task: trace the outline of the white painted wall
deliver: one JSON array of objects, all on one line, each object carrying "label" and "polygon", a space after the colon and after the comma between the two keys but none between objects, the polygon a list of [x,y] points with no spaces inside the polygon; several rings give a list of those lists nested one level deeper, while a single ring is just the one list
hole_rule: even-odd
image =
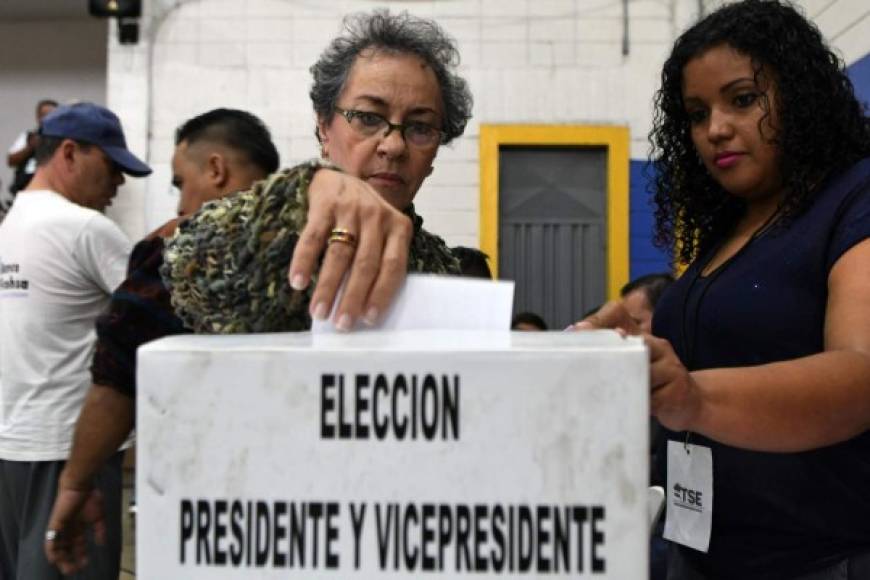
[{"label": "white painted wall", "polygon": [[102,104],[106,103],[107,22],[93,19],[65,20],[0,21],[0,126],[0,148],[3,154],[0,175],[4,196],[12,177],[12,170],[6,166],[6,154],[9,147],[21,131],[35,127],[35,103],[42,98],[53,98],[61,102],[72,100],[88,100]]},{"label": "white painted wall", "polygon": [[[622,55],[622,0],[403,0],[384,2],[365,0],[155,0],[146,4],[142,43],[134,47],[119,46],[110,35],[108,101],[124,120],[135,152],[146,155],[156,170],[153,177],[130,184],[111,213],[131,236],[138,237],[174,215],[176,199],[169,186],[173,128],[191,116],[217,106],[242,107],[262,117],[271,128],[285,167],[316,154],[307,69],[339,29],[342,14],[385,6],[436,19],[459,42],[463,70],[475,97],[474,117],[463,137],[439,153],[434,172],[424,185],[415,202],[431,230],[444,236],[450,244],[478,245],[478,139],[480,123],[616,124],[631,127],[633,159],[646,157],[652,98],[662,63],[676,35],[697,16],[698,0],[630,0],[630,54]],[[809,15],[817,14],[824,34],[836,35],[837,45],[851,61],[870,52],[870,20],[859,21],[864,0],[804,0]],[[708,0],[708,9],[722,3]]]},{"label": "white painted wall", "polygon": [[803,7],[806,15],[815,22],[828,42],[835,49],[848,65],[862,58],[870,52],[870,4],[865,0],[798,0],[798,4]]}]

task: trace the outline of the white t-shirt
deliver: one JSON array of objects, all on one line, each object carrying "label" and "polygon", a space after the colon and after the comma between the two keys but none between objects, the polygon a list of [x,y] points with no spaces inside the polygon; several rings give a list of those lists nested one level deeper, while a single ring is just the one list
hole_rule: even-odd
[{"label": "white t-shirt", "polygon": [[[8,152],[10,153],[15,153],[23,149],[27,144],[27,131],[20,133],[16,140],[12,144]],[[26,174],[34,174],[36,169],[36,159],[32,155],[27,161],[24,169]]]},{"label": "white t-shirt", "polygon": [[21,191],[0,229],[0,459],[16,461],[45,461],[66,459],[70,449],[74,427],[91,381],[89,369],[95,345],[95,320],[107,305],[111,293],[123,279],[132,244],[113,222],[97,211],[76,205],[54,191]]}]

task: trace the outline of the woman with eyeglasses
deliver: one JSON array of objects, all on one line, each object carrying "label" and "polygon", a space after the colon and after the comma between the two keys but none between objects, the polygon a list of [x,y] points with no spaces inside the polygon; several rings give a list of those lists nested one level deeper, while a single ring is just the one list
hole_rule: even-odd
[{"label": "woman with eyeglasses", "polygon": [[[196,332],[225,333],[301,330],[309,327],[312,318],[327,318],[341,277],[349,267],[346,295],[360,295],[382,278],[394,279],[396,270],[460,275],[460,264],[441,238],[426,231],[413,206],[414,197],[430,172],[440,146],[461,135],[471,114],[472,99],[465,81],[454,72],[460,58],[453,42],[436,23],[403,13],[396,15],[380,10],[345,18],[343,34],[333,40],[311,69],[314,81],[310,93],[316,115],[316,135],[321,146],[321,158],[275,175],[248,191],[207,206],[182,227],[167,249],[164,277],[171,291],[178,315]],[[352,207],[345,213],[341,194],[335,200],[335,211],[312,228],[309,214],[307,230],[302,233],[308,194],[325,186],[340,191],[363,188],[376,192],[383,201],[410,218],[407,235],[384,238],[383,218]],[[317,262],[313,251],[297,252],[290,273],[291,289],[286,282],[286,268],[298,239],[305,243],[311,235],[329,241],[314,292],[294,293],[308,281],[294,278],[298,262]],[[339,329],[350,329],[359,321],[375,323],[384,307],[384,299],[339,306],[334,319]]]}]

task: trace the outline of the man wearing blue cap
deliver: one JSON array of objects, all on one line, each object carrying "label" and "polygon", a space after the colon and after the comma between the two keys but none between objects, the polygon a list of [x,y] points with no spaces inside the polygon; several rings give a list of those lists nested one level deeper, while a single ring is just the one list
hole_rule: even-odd
[{"label": "man wearing blue cap", "polygon": [[[124,181],[123,173],[135,176],[149,175],[150,168],[128,151],[120,122],[112,112],[94,104],[82,103],[58,108],[44,119],[36,152],[37,169],[28,187],[20,193],[0,229],[0,578],[7,580],[41,580],[61,578],[59,571],[46,560],[43,550],[44,532],[57,488],[58,476],[69,453],[75,423],[90,381],[89,367],[95,343],[94,321],[107,304],[112,291],[124,278],[131,244],[117,226],[102,214]],[[114,514],[106,519],[107,527],[96,531],[105,545],[88,550],[89,564],[78,578],[117,580],[120,561],[120,454],[100,474],[98,485]]]}]

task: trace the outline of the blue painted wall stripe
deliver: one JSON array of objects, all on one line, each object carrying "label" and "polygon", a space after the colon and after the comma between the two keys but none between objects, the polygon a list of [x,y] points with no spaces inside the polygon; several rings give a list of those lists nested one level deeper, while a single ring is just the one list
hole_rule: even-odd
[{"label": "blue painted wall stripe", "polygon": [[630,272],[630,278],[634,279],[645,274],[670,271],[670,260],[667,254],[656,247],[652,244],[653,220],[653,209],[650,203],[650,195],[647,190],[648,183],[645,172],[647,161],[643,160],[630,160],[630,167]]}]

